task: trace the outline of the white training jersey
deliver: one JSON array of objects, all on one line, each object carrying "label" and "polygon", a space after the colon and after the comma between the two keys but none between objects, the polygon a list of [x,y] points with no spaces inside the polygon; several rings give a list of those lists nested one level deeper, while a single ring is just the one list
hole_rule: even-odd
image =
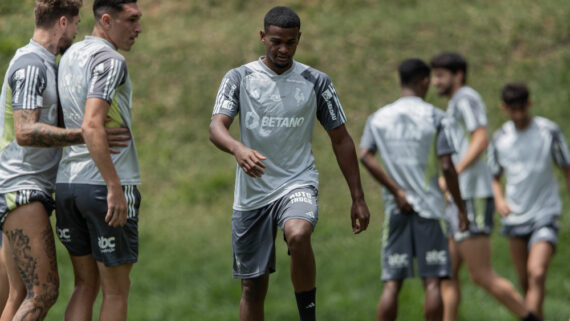
[{"label": "white training jersey", "polygon": [[[459,125],[457,130],[452,131],[452,136],[455,145],[458,148],[457,153],[451,156],[455,165],[464,157],[467,152],[470,142],[471,133],[477,129],[488,125],[485,105],[479,94],[469,86],[464,86],[456,92],[448,103],[447,114],[455,119]],[[486,162],[482,159],[483,154],[459,175],[460,188],[463,199],[480,198],[485,198],[492,197],[491,179],[491,174]]]},{"label": "white training jersey", "polygon": [[290,69],[281,74],[277,74],[265,65],[261,58],[257,60],[229,71],[222,80],[212,114],[224,114],[232,118],[239,114],[240,132],[241,142],[246,146],[257,151],[266,157],[264,175],[258,178],[251,178],[237,165],[233,209],[242,211],[260,208],[278,199],[293,189],[303,186],[313,186],[318,188],[318,173],[316,169],[312,152],[312,145],[315,116],[327,131],[341,126],[347,121],[333,84],[327,75],[304,64],[294,61]]},{"label": "white training jersey", "polygon": [[[129,128],[132,136],[132,87],[125,60],[123,56],[119,54],[112,44],[102,38],[87,36],[84,40],[72,45],[63,56],[59,65],[59,91],[65,124],[67,128],[81,128],[84,116],[85,103],[88,98],[97,98],[105,100],[110,104],[109,115],[113,120],[105,126],[124,127]],[[64,183],[106,185],[85,144],[66,147],[57,176],[57,183]],[[122,185],[136,185],[141,184],[139,164],[134,138],[131,138],[127,147],[121,147],[119,154],[110,154]]]},{"label": "white training jersey", "polygon": [[31,147],[18,145],[15,135],[14,126],[14,110],[40,110],[39,122],[54,126],[58,124],[57,68],[56,63],[56,56],[31,39],[29,44],[17,50],[15,55],[10,63],[3,82],[0,103],[0,193],[6,193],[24,189],[41,190],[50,193],[54,190],[58,163],[61,157],[61,148]]},{"label": "white training jersey", "polygon": [[503,224],[510,225],[521,225],[535,222],[551,216],[559,216],[561,212],[561,204],[558,193],[558,184],[553,174],[554,164],[561,168],[570,167],[570,154],[564,136],[558,126],[553,122],[542,117],[534,116],[528,127],[521,131],[517,130],[512,121],[508,121],[495,133],[488,152],[489,165],[494,176],[499,176],[504,172],[506,179],[505,195],[511,214],[502,219]]},{"label": "white training jersey", "polygon": [[[407,200],[415,211],[424,218],[433,219],[443,218],[444,212],[444,198],[438,184],[439,163],[438,156],[453,154],[455,150],[450,134],[456,123],[442,111],[418,97],[402,97],[393,103],[383,107],[369,117],[359,146],[379,153],[382,161],[383,166],[387,173],[405,192],[407,196]],[[397,208],[394,197],[386,188],[382,187],[385,212],[388,216]]]}]

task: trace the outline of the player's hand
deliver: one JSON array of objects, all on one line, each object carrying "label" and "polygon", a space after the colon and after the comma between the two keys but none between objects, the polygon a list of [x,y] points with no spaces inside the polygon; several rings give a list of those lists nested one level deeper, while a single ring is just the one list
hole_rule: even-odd
[{"label": "player's hand", "polygon": [[[112,147],[127,147],[131,138],[130,133],[128,128],[118,127],[120,128],[109,128],[105,127],[105,130],[110,150],[111,153],[116,154],[120,153],[120,149],[114,148]],[[106,116],[105,123],[108,123],[112,121],[112,118]]]},{"label": "player's hand", "polygon": [[108,189],[107,200],[108,209],[107,213],[105,217],[105,221],[109,226],[114,227],[125,226],[127,219],[127,215],[128,209],[126,200],[121,186],[116,187]]},{"label": "player's hand", "polygon": [[414,211],[413,210],[411,206],[408,202],[407,199],[406,194],[403,189],[399,189],[396,194],[395,197],[395,201],[397,206],[401,213],[406,214],[410,214]]},{"label": "player's hand", "polygon": [[238,150],[234,154],[236,159],[239,165],[246,174],[253,178],[260,177],[265,173],[263,169],[267,167],[262,161],[266,160],[266,157],[254,150],[244,146]]},{"label": "player's hand", "polygon": [[501,216],[502,217],[507,217],[511,212],[511,211],[506,201],[504,200],[495,199],[496,206],[497,210]]},{"label": "player's hand", "polygon": [[351,211],[351,218],[353,233],[358,234],[367,229],[369,223],[370,215],[369,210],[364,199],[365,198],[360,198],[353,201]]},{"label": "player's hand", "polygon": [[439,186],[441,190],[444,195],[448,192],[447,185],[444,177],[442,176],[440,176],[438,180]]},{"label": "player's hand", "polygon": [[459,230],[460,232],[464,232],[468,231],[470,223],[467,215],[464,211],[458,211],[459,226]]}]

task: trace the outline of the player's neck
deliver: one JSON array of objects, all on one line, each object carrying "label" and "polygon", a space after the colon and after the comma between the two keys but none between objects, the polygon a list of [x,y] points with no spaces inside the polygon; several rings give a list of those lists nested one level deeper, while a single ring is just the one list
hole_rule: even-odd
[{"label": "player's neck", "polygon": [[55,55],[59,54],[58,50],[58,46],[59,38],[54,30],[48,30],[37,28],[34,31],[32,39],[34,41],[51,53]]},{"label": "player's neck", "polygon": [[415,90],[410,88],[404,87],[402,87],[401,90],[401,97],[418,97],[422,99],[424,99],[426,94],[422,95]]},{"label": "player's neck", "polygon": [[449,97],[450,98],[452,98],[459,90],[465,86],[464,84],[461,84],[453,86],[450,92]]},{"label": "player's neck", "polygon": [[116,45],[112,40],[110,36],[101,28],[99,28],[96,24],[95,26],[91,35],[91,36],[103,39],[112,44],[115,50],[117,50],[118,47]]}]

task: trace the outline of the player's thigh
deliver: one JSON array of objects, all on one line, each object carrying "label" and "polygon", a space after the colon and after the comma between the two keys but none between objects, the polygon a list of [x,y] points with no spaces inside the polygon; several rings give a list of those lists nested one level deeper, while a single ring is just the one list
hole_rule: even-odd
[{"label": "player's thigh", "polygon": [[555,249],[553,244],[549,242],[545,241],[538,241],[533,244],[530,249],[528,257],[527,265],[527,269],[529,276],[543,277],[546,273],[551,259],[554,253]]},{"label": "player's thigh", "polygon": [[311,186],[294,189],[275,203],[275,209],[272,214],[277,223],[286,235],[293,233],[311,233],[318,221],[318,193],[317,189]]},{"label": "player's thigh", "polygon": [[451,261],[452,271],[452,278],[456,279],[458,277],[458,273],[461,266],[463,262],[463,258],[460,252],[459,247],[459,243],[452,237],[448,237],[448,244],[450,257]]},{"label": "player's thigh", "polygon": [[402,214],[397,211],[393,211],[385,216],[383,233],[382,238],[382,251],[381,255],[382,273],[382,280],[386,282],[400,280],[414,276],[413,262],[414,258],[414,245],[411,224],[412,216],[417,214]]},{"label": "player's thigh", "polygon": [[519,278],[526,278],[527,271],[528,251],[528,239],[521,237],[509,237],[509,249],[514,266],[518,274],[519,274]]},{"label": "player's thigh", "polygon": [[423,278],[435,277],[438,278],[446,278],[450,276],[451,272],[451,263],[449,257],[448,239],[444,234],[442,230],[440,221],[437,219],[429,219],[414,215],[411,222],[414,239],[414,245],[418,268],[419,276]]},{"label": "player's thigh", "polygon": [[70,255],[74,273],[75,283],[79,285],[83,285],[93,287],[99,287],[99,278],[98,267],[96,262],[92,255],[88,254],[89,255],[77,256]]},{"label": "player's thigh", "polygon": [[469,272],[472,276],[482,274],[491,273],[490,252],[490,238],[486,235],[480,235],[471,237],[465,239],[458,244],[459,250],[468,268]]},{"label": "player's thigh", "polygon": [[277,226],[271,214],[271,206],[267,206],[259,209],[248,211],[240,211],[234,210],[232,216],[232,241],[233,263],[233,277],[243,279],[256,278],[275,271],[275,236],[277,232]]}]

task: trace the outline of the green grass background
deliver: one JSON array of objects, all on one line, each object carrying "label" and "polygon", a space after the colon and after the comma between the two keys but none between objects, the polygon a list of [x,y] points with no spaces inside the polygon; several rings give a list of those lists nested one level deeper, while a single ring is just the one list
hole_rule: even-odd
[{"label": "green grass background", "polygon": [[[507,81],[524,81],[530,86],[534,103],[533,113],[555,120],[570,138],[570,2],[565,0],[473,1],[434,0],[430,1],[314,0],[269,1],[219,0],[141,0],[143,32],[131,52],[125,53],[134,86],[134,132],[140,156],[143,177],[140,234],[140,257],[132,272],[132,288],[129,303],[129,320],[237,320],[240,291],[239,281],[231,279],[231,244],[230,231],[235,162],[233,157],[218,150],[208,140],[208,128],[213,104],[220,80],[227,70],[255,59],[265,52],[258,39],[263,16],[273,5],[286,4],[298,11],[302,21],[302,36],[296,59],[328,73],[335,84],[349,120],[347,125],[357,145],[368,114],[399,97],[396,70],[399,61],[412,56],[428,59],[443,49],[455,50],[465,54],[470,64],[468,83],[481,93],[487,105],[491,131],[497,129],[506,119],[498,108],[500,87]],[[317,315],[320,320],[373,320],[382,285],[380,281],[380,234],[383,216],[380,188],[362,168],[363,182],[372,216],[369,231],[357,236],[352,235],[349,220],[350,197],[324,130],[316,126],[313,149],[320,174],[320,220],[313,238],[317,264]],[[570,217],[570,204],[565,186],[561,183],[560,191],[565,207],[560,234],[560,243],[548,274],[545,312],[548,320],[567,320],[570,316]],[[1,0],[0,5],[0,71],[3,75],[15,50],[28,42],[33,30],[33,0]],[[272,275],[266,306],[266,320],[297,320],[297,313],[289,272],[285,244],[277,236],[277,272]],[[483,291],[471,284],[463,270],[463,303],[460,308],[461,320],[515,320],[510,314]],[[423,291],[420,280],[408,280],[400,297],[399,320],[422,320]],[[57,244],[61,281],[60,297],[48,316],[48,320],[61,320],[73,286],[71,265],[64,248]],[[492,238],[494,269],[515,283],[516,277],[509,256],[506,240],[495,231]],[[92,0],[85,0],[78,40],[91,32],[93,21],[91,11]],[[442,108],[447,104],[431,90],[427,100]]]}]

